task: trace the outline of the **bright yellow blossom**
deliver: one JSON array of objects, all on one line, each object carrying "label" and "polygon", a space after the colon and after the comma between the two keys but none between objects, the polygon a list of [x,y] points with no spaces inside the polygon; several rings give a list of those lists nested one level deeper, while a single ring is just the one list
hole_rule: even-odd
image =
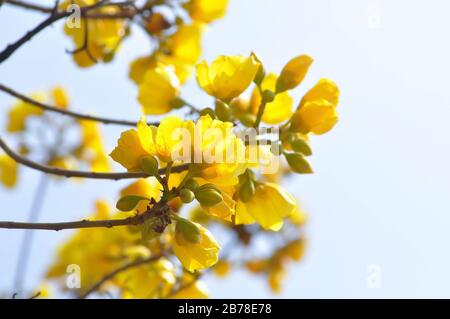
[{"label": "bright yellow blossom", "polygon": [[141,83],[139,89],[138,99],[142,107],[143,114],[157,115],[167,113],[172,109],[171,104],[179,95],[180,83],[172,67],[163,65],[160,65],[148,71],[145,75],[144,79]]},{"label": "bright yellow blossom", "polygon": [[214,20],[222,18],[225,14],[228,3],[228,0],[191,0],[187,5],[188,10],[190,15],[194,20],[201,21],[206,23],[210,23]]},{"label": "bright yellow blossom", "polygon": [[[262,119],[262,121],[268,124],[277,124],[286,120],[292,115],[292,111],[293,101],[292,97],[286,92],[283,92],[276,95],[274,100],[271,102],[266,104],[264,113]],[[274,93],[276,86],[277,77],[274,73],[269,73],[262,82],[261,86],[263,90],[270,90]],[[256,88],[253,92],[252,97],[250,101],[250,106],[253,114],[257,114],[261,101],[261,95],[259,89]]]},{"label": "bright yellow blossom", "polygon": [[297,110],[292,117],[291,129],[295,132],[299,132],[303,134],[307,134],[311,132],[318,135],[323,134],[331,130],[338,121],[338,116],[335,105],[322,98],[321,100],[316,100],[306,103]]},{"label": "bright yellow blossom", "polygon": [[[22,131],[25,129],[26,120],[31,116],[39,116],[43,114],[43,110],[31,104],[27,103],[23,101],[20,101],[12,107],[9,111],[8,115],[7,132],[14,133]],[[35,93],[31,95],[31,98],[39,102],[44,103],[46,99],[45,93],[38,92],[40,93]]]},{"label": "bright yellow blossom", "polygon": [[308,102],[319,100],[323,99],[336,106],[338,105],[340,92],[338,87],[332,80],[328,79],[320,79],[318,83],[304,95],[299,106],[299,108]]},{"label": "bright yellow blossom", "polygon": [[200,232],[200,241],[196,244],[185,239],[181,233],[176,232],[173,244],[173,249],[175,254],[182,264],[184,268],[191,272],[208,268],[217,263],[220,246],[208,230],[199,224],[195,223]]},{"label": "bright yellow blossom", "polygon": [[0,155],[0,180],[3,185],[8,188],[13,188],[15,185],[17,181],[17,176],[18,166],[16,162],[11,158],[7,155]]},{"label": "bright yellow blossom", "polygon": [[313,61],[311,57],[307,55],[302,55],[294,58],[289,61],[284,67],[279,76],[277,80],[276,89],[277,92],[281,92],[292,89],[299,85],[303,80],[307,73]]},{"label": "bright yellow blossom", "polygon": [[264,183],[257,186],[255,193],[248,202],[237,201],[235,220],[236,224],[249,224],[255,222],[259,223],[263,228],[273,230],[278,230],[282,227],[284,218],[288,217],[295,208],[296,206],[296,202],[288,192],[276,184],[268,183]]},{"label": "bright yellow blossom", "polygon": [[212,62],[209,67],[206,61],[202,62],[196,66],[196,71],[197,81],[200,87],[208,94],[224,101],[228,101],[238,96],[247,89],[247,88],[252,82],[259,68],[259,64],[253,56],[248,57],[238,56],[227,56],[221,55]]},{"label": "bright yellow blossom", "polygon": [[144,116],[142,117],[137,125],[137,129],[130,129],[122,133],[118,141],[118,144],[115,149],[111,152],[110,156],[117,162],[130,171],[141,171],[140,163],[140,159],[145,156],[152,156],[156,154],[156,149],[154,140],[157,127],[147,126]]},{"label": "bright yellow blossom", "polygon": [[[195,123],[191,121],[184,121],[178,116],[168,116],[162,120],[158,127],[148,126],[143,118],[139,121],[137,130],[132,129],[122,133],[117,146],[110,155],[114,160],[122,165],[130,171],[141,171],[140,160],[143,156],[157,156],[162,162],[179,162],[196,163],[201,178],[220,185],[235,185],[238,181],[238,176],[244,172],[247,166],[245,159],[245,144],[231,131],[232,123],[214,120],[207,115],[202,117]],[[227,154],[235,157],[227,160]]]}]

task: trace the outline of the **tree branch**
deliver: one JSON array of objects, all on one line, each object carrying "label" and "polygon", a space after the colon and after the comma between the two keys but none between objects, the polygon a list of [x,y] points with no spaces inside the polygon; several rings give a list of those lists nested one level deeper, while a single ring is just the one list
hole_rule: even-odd
[{"label": "tree branch", "polygon": [[[147,10],[151,10],[149,6],[144,6],[141,8],[136,8],[130,4],[130,8],[127,9],[117,13],[108,13],[88,12],[85,16],[90,19],[131,19],[138,15],[143,13]],[[5,3],[18,7],[43,13],[51,13],[53,9],[50,7],[27,2],[18,0],[5,0]],[[113,3],[109,4],[119,6],[128,5],[127,1],[126,3]]]},{"label": "tree branch", "polygon": [[[136,126],[138,122],[125,120],[120,120],[102,117],[84,114],[64,109],[59,108],[48,104],[42,103],[24,95],[0,83],[0,90],[11,96],[15,97],[25,102],[33,105],[44,110],[68,116],[78,119],[83,120],[93,121],[100,122],[106,124],[113,124],[127,126]],[[158,126],[160,123],[148,123],[149,125],[153,125]]]},{"label": "tree branch", "polygon": [[52,230],[57,231],[69,229],[96,228],[110,228],[120,226],[138,225],[142,224],[155,212],[163,209],[167,204],[163,202],[159,202],[144,213],[121,219],[97,220],[88,220],[86,219],[78,221],[67,222],[45,223],[11,222],[13,221],[0,221],[0,228],[9,229],[22,229],[45,230]]},{"label": "tree branch", "polygon": [[[0,148],[4,150],[7,155],[8,155],[17,162],[23,165],[31,168],[45,173],[59,176],[70,177],[74,177],[96,179],[102,179],[115,180],[126,179],[145,178],[150,176],[146,173],[140,172],[107,173],[105,172],[95,172],[81,171],[62,169],[41,164],[35,162],[31,160],[26,158],[15,152],[7,145],[0,136]],[[188,169],[190,164],[182,164],[172,168],[172,172],[178,173],[184,171]],[[160,175],[165,175],[165,168],[159,170]]]}]

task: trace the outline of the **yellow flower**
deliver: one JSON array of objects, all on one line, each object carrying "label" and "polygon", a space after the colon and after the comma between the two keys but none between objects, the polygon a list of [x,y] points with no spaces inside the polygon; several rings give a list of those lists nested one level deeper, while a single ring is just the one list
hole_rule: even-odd
[{"label": "yellow flower", "polygon": [[195,20],[204,22],[209,23],[214,20],[222,18],[225,15],[228,2],[228,0],[213,0],[215,1],[207,0],[191,0],[187,5],[190,16]]},{"label": "yellow flower", "polygon": [[146,264],[137,267],[133,267],[126,271],[119,274],[118,278],[115,279],[115,283],[121,288],[122,297],[128,299],[141,299],[156,298],[167,295],[171,290],[176,281],[175,269],[172,263],[168,259],[162,258],[148,265]]},{"label": "yellow flower", "polygon": [[296,111],[292,117],[291,130],[304,134],[307,134],[311,132],[318,135],[323,134],[331,130],[338,121],[338,116],[335,105],[324,99],[307,102]]},{"label": "yellow flower", "polygon": [[[187,283],[185,288],[182,289],[171,295],[170,294],[170,298],[175,299],[205,299],[209,298],[209,292],[206,285],[203,281],[198,281],[197,279],[195,282],[191,283]],[[196,279],[192,279],[190,280],[194,280]]]},{"label": "yellow flower", "polygon": [[259,68],[259,64],[253,56],[248,57],[238,56],[227,56],[221,55],[213,61],[209,67],[206,61],[196,65],[197,81],[200,87],[208,94],[224,101],[229,101],[243,93],[252,82]]},{"label": "yellow flower", "polygon": [[178,29],[168,40],[165,48],[167,49],[169,55],[186,62],[192,64],[196,63],[200,57],[201,53],[201,37],[203,32],[205,28],[204,24],[195,22],[189,25],[181,25]]},{"label": "yellow flower", "polygon": [[289,61],[284,67],[279,76],[277,80],[276,87],[276,92],[281,92],[292,89],[299,85],[303,80],[307,73],[313,61],[311,57],[307,55],[302,55],[294,58]]},{"label": "yellow flower", "polygon": [[265,229],[278,230],[282,227],[284,218],[290,215],[296,206],[296,202],[288,192],[276,184],[268,183],[258,184],[254,195],[253,195],[248,202],[238,201],[236,208],[235,224],[250,224],[256,221],[258,223]]},{"label": "yellow flower", "polygon": [[51,91],[52,98],[56,107],[63,109],[67,109],[69,105],[69,100],[68,95],[64,88],[57,86],[58,87],[54,87]]},{"label": "yellow flower", "polygon": [[[31,116],[39,116],[43,114],[43,110],[31,104],[21,101],[16,104],[9,110],[8,117],[7,132],[14,133],[22,131],[25,129],[26,120]],[[44,93],[38,92],[40,93],[35,93],[31,95],[32,99],[42,103],[45,103],[46,97]]]},{"label": "yellow flower", "polygon": [[[87,25],[88,41],[86,49],[73,54],[74,61],[81,67],[88,67],[93,65],[98,61],[106,61],[109,55],[113,53],[117,48],[126,31],[126,24],[125,20],[115,19],[89,19],[89,22],[86,24],[82,18],[79,26],[73,27],[69,22],[65,24],[64,28],[65,34],[71,37],[74,43],[75,48],[82,48],[85,42],[86,26]],[[66,10],[69,5],[74,4],[81,6],[91,5],[97,2],[92,0],[86,1],[84,0],[68,1],[61,3],[62,10]],[[120,8],[112,6],[107,6],[91,12],[110,14],[116,14]]]},{"label": "yellow flower", "polygon": [[169,67],[173,67],[175,73],[180,83],[185,83],[192,72],[194,65],[198,60],[201,54],[201,36],[205,27],[200,23],[192,23],[194,24],[180,26],[176,32],[168,38],[161,48],[153,54],[148,56],[140,57],[133,61],[130,66],[129,77],[138,85],[142,83],[147,72],[162,64]]},{"label": "yellow flower", "polygon": [[156,154],[156,149],[154,140],[156,133],[156,127],[150,126],[147,125],[144,117],[142,117],[137,125],[137,130],[133,129],[128,130],[122,133],[118,141],[118,144],[114,150],[110,154],[114,161],[119,163],[130,171],[141,171],[140,164],[140,159],[145,156],[152,156]]},{"label": "yellow flower", "polygon": [[130,65],[129,75],[130,79],[134,81],[135,84],[139,85],[144,79],[147,72],[151,69],[155,67],[154,57],[152,56],[142,56],[144,57],[140,57],[133,61]]},{"label": "yellow flower", "polygon": [[122,133],[117,146],[110,155],[115,160],[130,171],[141,171],[140,160],[143,156],[156,156],[162,161],[167,163],[172,162],[195,163],[201,178],[220,185],[234,185],[238,183],[238,176],[244,172],[248,165],[245,159],[245,144],[232,131],[233,124],[212,119],[207,115],[202,117],[195,123],[191,121],[184,121],[178,116],[168,116],[162,120],[158,127],[149,127],[143,118],[138,122],[138,130],[131,129]]},{"label": "yellow flower", "polygon": [[320,79],[318,83],[304,95],[300,104],[299,108],[306,104],[308,102],[319,100],[323,99],[334,105],[336,108],[339,102],[339,98],[340,92],[338,87],[332,80],[328,79]]},{"label": "yellow flower", "polygon": [[11,158],[7,155],[0,155],[0,180],[3,185],[8,188],[13,188],[15,185],[17,181],[17,176],[18,166],[16,162]]},{"label": "yellow flower", "polygon": [[172,109],[171,104],[179,95],[180,87],[180,83],[172,67],[161,65],[158,66],[150,70],[146,73],[143,81],[140,85],[139,90],[138,99],[142,107],[143,114],[157,115],[167,113]]},{"label": "yellow flower", "polygon": [[180,232],[176,232],[174,241],[173,242],[173,249],[175,254],[182,264],[184,268],[191,272],[208,268],[217,263],[220,246],[208,230],[199,224],[194,223],[198,228],[200,232],[200,239],[198,243],[194,243],[186,240]]},{"label": "yellow flower", "polygon": [[108,160],[104,147],[100,131],[97,123],[92,121],[80,121],[81,137],[82,147],[84,151],[82,155],[84,160],[88,161],[93,171],[101,172],[105,172],[110,170],[110,166]]},{"label": "yellow flower", "polygon": [[[267,103],[265,107],[265,111],[262,118],[262,121],[268,124],[277,124],[286,120],[292,115],[292,111],[293,101],[292,97],[286,92],[283,92],[276,95],[274,101]],[[263,90],[270,90],[273,92],[275,91],[276,87],[277,76],[273,73],[269,73],[262,82],[261,86]],[[253,91],[252,97],[250,101],[250,106],[253,114],[257,114],[261,101],[261,95],[258,88]]]}]

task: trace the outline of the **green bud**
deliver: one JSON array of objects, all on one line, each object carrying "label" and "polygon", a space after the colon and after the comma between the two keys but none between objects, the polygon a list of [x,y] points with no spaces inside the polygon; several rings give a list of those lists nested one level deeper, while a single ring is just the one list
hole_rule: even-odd
[{"label": "green bud", "polygon": [[271,90],[264,90],[262,93],[262,98],[264,101],[269,103],[273,101],[275,97],[274,91],[273,93]]},{"label": "green bud", "polygon": [[198,190],[213,189],[220,193],[221,195],[221,189],[214,184],[210,183],[208,183],[201,185],[198,189]]},{"label": "green bud", "polygon": [[249,180],[244,181],[244,182],[241,186],[239,192],[239,197],[241,201],[245,203],[249,201],[251,197],[255,194],[255,186],[254,182],[248,179]]},{"label": "green bud", "polygon": [[174,109],[178,109],[184,106],[185,104],[186,106],[186,102],[182,99],[180,98],[177,98],[173,99],[170,103],[170,107]]},{"label": "green bud", "polygon": [[212,119],[216,119],[217,117],[213,109],[212,109],[208,107],[209,108],[206,108],[202,110],[201,109],[200,115],[202,116],[209,115]]},{"label": "green bud", "polygon": [[286,159],[289,165],[293,172],[300,174],[308,174],[313,173],[312,166],[311,168],[310,164],[301,153],[291,153],[289,154],[285,154]]},{"label": "green bud", "polygon": [[189,189],[185,188],[183,188],[180,192],[179,196],[181,200],[185,203],[189,203],[193,201],[195,197],[194,193]]},{"label": "green bud", "polygon": [[192,191],[195,191],[199,186],[197,182],[193,179],[190,179],[184,184],[184,188],[188,189]]},{"label": "green bud", "polygon": [[140,159],[140,164],[141,168],[145,173],[151,175],[149,176],[154,176],[158,175],[158,169],[159,165],[157,159],[152,156],[145,156]]},{"label": "green bud", "polygon": [[292,149],[296,152],[302,153],[303,155],[308,156],[312,155],[312,151],[309,145],[305,140],[301,139],[296,139],[291,142]]},{"label": "green bud", "polygon": [[210,187],[206,188],[199,187],[195,192],[195,197],[200,204],[204,206],[209,207],[214,206],[223,201],[223,198],[221,193],[220,190],[215,189]]},{"label": "green bud", "polygon": [[240,122],[245,126],[250,127],[252,127],[253,126],[256,120],[256,116],[252,114],[248,113],[246,113],[239,117]]},{"label": "green bud", "polygon": [[216,100],[215,107],[215,112],[219,120],[224,121],[230,121],[231,117],[231,110],[229,106],[227,104],[220,100]]},{"label": "green bud", "polygon": [[142,196],[134,195],[128,195],[130,196],[125,196],[120,199],[119,200],[116,204],[116,208],[121,211],[125,211],[125,212],[133,210],[138,204],[141,200],[151,201],[147,198]]},{"label": "green bud", "polygon": [[192,222],[186,219],[179,217],[178,216],[175,230],[176,232],[182,235],[184,239],[192,243],[199,243],[201,239],[201,236],[199,228]]}]

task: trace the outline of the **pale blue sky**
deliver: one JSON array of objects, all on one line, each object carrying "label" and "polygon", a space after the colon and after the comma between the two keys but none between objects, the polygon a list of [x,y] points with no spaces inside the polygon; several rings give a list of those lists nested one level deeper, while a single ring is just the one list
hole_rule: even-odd
[{"label": "pale blue sky", "polygon": [[[292,179],[286,185],[301,201],[311,216],[306,228],[309,239],[309,248],[303,262],[292,266],[281,297],[450,297],[448,270],[450,266],[448,247],[450,240],[450,164],[449,137],[450,97],[448,93],[450,21],[447,16],[450,9],[448,1],[368,0],[231,0],[227,17],[212,26],[204,39],[204,57],[210,60],[219,54],[244,54],[255,51],[265,63],[267,69],[278,71],[289,58],[307,52],[316,60],[301,88],[296,93],[297,98],[321,77],[328,77],[338,83],[343,93],[339,107],[340,122],[332,132],[312,139],[314,175]],[[57,83],[69,88],[73,103],[79,111],[91,111],[119,118],[135,119],[139,114],[135,87],[126,77],[129,60],[146,52],[147,44],[139,31],[127,42],[112,64],[81,71],[75,67],[64,50],[71,45],[62,34],[60,25],[56,25],[19,50],[12,58],[0,66],[0,81],[24,92],[47,88]],[[45,204],[42,220],[69,220],[85,216],[91,209],[93,198],[105,198],[113,201],[117,192],[125,182],[84,182],[84,188],[72,183],[52,183],[51,194]],[[0,190],[0,219],[24,220],[29,207],[29,202],[37,182],[38,173],[23,168],[20,185],[14,192]],[[209,279],[212,297],[272,297],[264,281],[236,272],[227,280]],[[6,6],[0,10],[0,48],[4,46],[41,20],[42,15],[28,13]],[[71,232],[39,232],[36,239],[27,283],[31,285],[36,283],[54,252],[56,243]],[[21,232],[12,230],[0,230],[0,290],[10,289]],[[381,289],[368,289],[366,283],[366,269],[371,263],[381,266]],[[200,104],[209,102],[201,94],[192,80],[185,89],[186,96]],[[112,148],[121,128],[109,127],[103,131],[109,135],[108,148]],[[13,100],[0,93],[0,107],[8,107]],[[2,114],[0,122],[3,128],[4,118]]]}]

